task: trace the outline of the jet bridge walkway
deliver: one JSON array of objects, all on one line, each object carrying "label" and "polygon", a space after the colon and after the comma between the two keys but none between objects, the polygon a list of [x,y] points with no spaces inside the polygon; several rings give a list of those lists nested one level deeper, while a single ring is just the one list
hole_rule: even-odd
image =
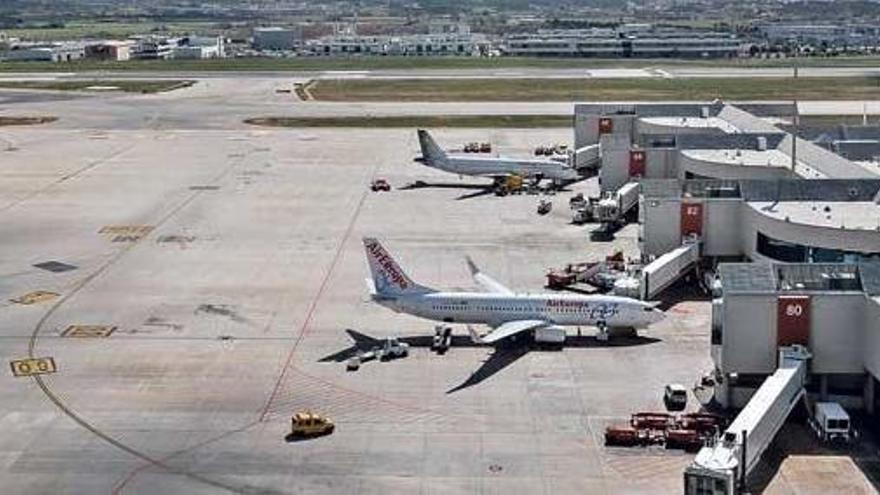
[{"label": "jet bridge walkway", "polygon": [[700,239],[687,239],[681,246],[660,256],[642,268],[639,283],[640,290],[639,298],[643,300],[652,300],[662,291],[668,287],[691,270],[700,259]]},{"label": "jet bridge walkway", "polygon": [[805,396],[804,385],[807,374],[807,362],[810,356],[806,348],[796,345],[779,349],[779,368],[767,378],[746,406],[722,435],[710,446],[702,447],[691,465],[684,472],[684,495],[732,495],[736,493],[768,447],[794,407]]}]

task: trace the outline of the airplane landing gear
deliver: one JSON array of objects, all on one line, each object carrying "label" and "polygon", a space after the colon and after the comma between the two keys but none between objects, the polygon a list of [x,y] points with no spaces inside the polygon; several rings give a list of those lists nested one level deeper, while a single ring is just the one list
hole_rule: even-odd
[{"label": "airplane landing gear", "polygon": [[607,324],[603,321],[597,323],[598,333],[596,337],[598,341],[603,342],[608,342],[609,336]]}]

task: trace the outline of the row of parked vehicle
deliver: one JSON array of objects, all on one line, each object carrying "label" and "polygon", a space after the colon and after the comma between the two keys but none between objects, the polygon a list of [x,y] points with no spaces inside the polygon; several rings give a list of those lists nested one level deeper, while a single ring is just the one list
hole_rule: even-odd
[{"label": "row of parked vehicle", "polygon": [[675,415],[669,413],[642,412],[631,415],[629,426],[610,426],[605,429],[605,445],[610,446],[638,446],[663,445],[667,448],[695,451],[701,447],[709,440],[724,430],[727,420],[722,416],[709,413],[692,413]]},{"label": "row of parked vehicle", "polygon": [[463,152],[468,153],[492,153],[492,147],[491,143],[487,142],[467,142],[463,147]]}]

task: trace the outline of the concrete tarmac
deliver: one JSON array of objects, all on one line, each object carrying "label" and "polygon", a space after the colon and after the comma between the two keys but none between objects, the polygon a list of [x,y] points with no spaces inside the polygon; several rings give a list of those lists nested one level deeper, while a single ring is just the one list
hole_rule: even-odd
[{"label": "concrete tarmac", "polygon": [[[434,323],[391,312],[367,301],[362,236],[378,236],[416,281],[442,288],[474,288],[463,259],[467,254],[502,283],[523,291],[541,291],[546,268],[603,257],[617,250],[636,255],[638,228],[627,226],[608,242],[589,241],[589,227],[571,225],[567,202],[573,193],[595,191],[594,179],[556,196],[549,216],[536,215],[536,195],[497,197],[475,189],[486,181],[465,180],[411,162],[418,149],[414,131],[403,129],[265,129],[241,125],[242,117],[321,108],[275,92],[276,80],[255,78],[250,86],[219,79],[166,95],[100,95],[53,101],[21,100],[4,108],[8,114],[51,113],[61,117],[55,124],[0,129],[0,359],[9,362],[29,357],[53,357],[57,372],[34,377],[0,374],[0,483],[8,493],[601,493],[680,493],[682,469],[694,456],[677,450],[605,448],[602,433],[609,424],[625,424],[631,412],[662,409],[662,387],[670,381],[690,385],[712,367],[709,355],[709,303],[670,300],[667,320],[637,337],[620,335],[608,345],[596,341],[594,328],[570,329],[568,346],[562,350],[516,351],[473,346],[459,327],[454,348],[440,356],[423,347]],[[470,141],[491,141],[499,153],[527,156],[536,145],[570,141],[569,129],[505,130],[437,130],[435,137],[446,148]],[[341,356],[353,345],[346,329],[377,337],[416,337],[412,354],[403,360],[365,363],[358,372],[347,372]],[[338,423],[334,435],[306,441],[286,441],[291,413],[307,409],[329,415]],[[386,177],[395,189],[385,194],[367,191],[371,179]],[[358,105],[357,112],[392,111],[391,106]],[[450,106],[415,105],[426,113]],[[430,187],[407,188],[420,179]]]}]

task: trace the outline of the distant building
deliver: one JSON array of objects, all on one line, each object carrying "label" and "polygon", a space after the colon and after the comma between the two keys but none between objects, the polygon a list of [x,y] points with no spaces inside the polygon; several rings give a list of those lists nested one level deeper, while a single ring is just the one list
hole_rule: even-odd
[{"label": "distant building", "polygon": [[105,41],[96,43],[85,45],[85,58],[89,59],[105,61],[126,61],[130,59],[134,43],[130,41]]},{"label": "distant building", "polygon": [[470,35],[471,33],[470,26],[466,23],[462,23],[439,20],[429,23],[429,34],[434,35],[454,34],[463,35]]},{"label": "distant building", "polygon": [[880,26],[859,24],[802,24],[780,23],[769,23],[757,26],[758,31],[764,39],[771,43],[794,43],[820,45],[832,47],[841,47],[846,46],[855,48],[862,47],[872,47],[880,45]]},{"label": "distant building", "polygon": [[717,58],[738,56],[742,48],[742,41],[735,36],[727,33],[682,30],[652,29],[647,25],[623,25],[619,29],[600,28],[576,30],[542,31],[535,34],[520,34],[507,36],[501,49],[505,55],[518,56],[580,57],[623,57],[644,58],[667,57],[696,58]]},{"label": "distant building", "polygon": [[10,46],[8,50],[0,52],[0,58],[6,61],[36,61],[59,62],[68,62],[82,59],[85,55],[85,48],[83,44],[69,43],[39,44],[19,43]]},{"label": "distant building", "polygon": [[225,57],[225,40],[221,37],[186,37],[178,40],[177,45],[172,48],[172,58],[177,59],[198,59],[221,58]]},{"label": "distant building", "polygon": [[298,47],[302,38],[301,30],[297,28],[265,27],[256,27],[253,32],[253,48],[257,50],[292,50]]},{"label": "distant building", "polygon": [[381,55],[404,56],[441,56],[446,55],[469,56],[478,54],[489,45],[485,39],[476,35],[446,34],[442,35],[375,36],[331,36],[312,41],[307,44],[306,50],[317,55]]},{"label": "distant building", "polygon": [[150,36],[138,39],[136,39],[136,43],[131,55],[131,59],[144,60],[163,60],[171,58],[174,45],[165,38],[155,37]]}]

